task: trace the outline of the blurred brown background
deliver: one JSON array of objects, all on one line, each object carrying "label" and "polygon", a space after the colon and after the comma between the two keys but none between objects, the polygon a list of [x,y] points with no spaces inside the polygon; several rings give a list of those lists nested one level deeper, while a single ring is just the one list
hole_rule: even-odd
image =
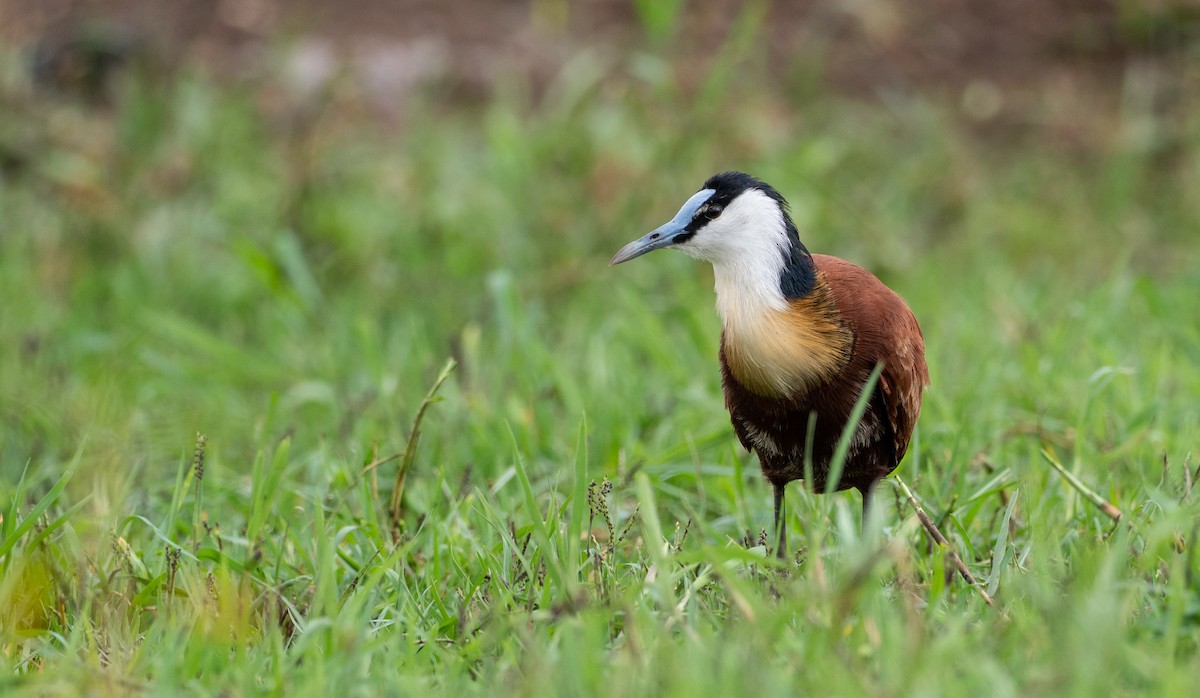
[{"label": "blurred brown background", "polygon": [[520,76],[536,90],[554,76],[566,58],[583,48],[626,53],[649,44],[670,54],[673,69],[696,82],[720,59],[719,49],[743,12],[765,11],[769,62],[761,66],[787,90],[808,80],[853,96],[884,100],[913,92],[959,103],[964,118],[991,129],[1033,129],[1068,147],[1100,141],[1128,100],[1187,119],[1182,97],[1200,92],[1196,37],[1200,35],[1200,0],[1068,0],[1064,2],[959,0],[804,0],[796,2],[750,3],[729,1],[683,3],[679,21],[660,33],[648,24],[643,4],[621,0],[390,1],[270,0],[6,0],[0,4],[0,40],[30,51],[45,83],[105,80],[104,72],[133,56],[158,66],[201,66],[221,76],[246,77],[266,60],[281,62],[291,80],[302,88],[316,87],[334,75],[352,75],[381,106],[402,102],[414,86],[436,84],[458,99],[485,99],[502,77]]}]

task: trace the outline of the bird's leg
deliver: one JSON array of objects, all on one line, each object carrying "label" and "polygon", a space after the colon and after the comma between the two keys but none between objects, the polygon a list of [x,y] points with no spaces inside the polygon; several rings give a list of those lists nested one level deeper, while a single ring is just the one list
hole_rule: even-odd
[{"label": "bird's leg", "polygon": [[869,485],[859,488],[862,495],[862,532],[865,534],[868,529],[868,524],[870,513],[872,498],[873,493],[878,480],[873,480]]},{"label": "bird's leg", "polygon": [[775,528],[777,536],[777,547],[776,549],[777,557],[782,560],[786,558],[787,554],[786,545],[786,518],[783,511],[786,482],[778,483],[773,483],[774,497]]}]

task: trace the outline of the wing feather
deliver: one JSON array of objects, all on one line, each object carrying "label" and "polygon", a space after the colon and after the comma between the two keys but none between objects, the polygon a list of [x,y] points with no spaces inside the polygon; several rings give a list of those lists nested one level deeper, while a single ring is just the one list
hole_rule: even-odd
[{"label": "wing feather", "polygon": [[814,255],[817,266],[833,289],[840,311],[855,334],[854,361],[868,371],[880,360],[885,365],[880,377],[880,389],[894,441],[895,466],[904,457],[920,412],[922,393],[929,384],[929,375],[924,356],[924,339],[916,318],[905,302],[871,273],[847,261],[823,255]]}]

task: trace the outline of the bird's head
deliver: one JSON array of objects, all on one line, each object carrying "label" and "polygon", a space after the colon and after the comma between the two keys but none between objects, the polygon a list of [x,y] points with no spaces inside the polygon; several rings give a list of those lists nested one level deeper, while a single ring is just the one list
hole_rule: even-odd
[{"label": "bird's head", "polygon": [[611,259],[610,266],[625,262],[657,249],[670,247],[719,267],[726,265],[742,266],[747,265],[779,269],[796,253],[808,254],[798,239],[796,229],[788,214],[786,201],[773,187],[747,174],[736,172],[727,172],[711,176],[699,191],[686,201],[672,220],[625,246]]}]

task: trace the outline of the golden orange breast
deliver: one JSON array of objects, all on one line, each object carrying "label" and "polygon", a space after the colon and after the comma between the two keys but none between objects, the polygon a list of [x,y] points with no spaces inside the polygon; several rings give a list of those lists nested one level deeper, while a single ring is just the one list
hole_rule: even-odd
[{"label": "golden orange breast", "polygon": [[784,311],[772,308],[744,310],[727,314],[724,320],[725,350],[726,360],[733,377],[756,394],[774,397],[804,392],[832,377],[849,362],[853,336],[840,318],[825,286],[802,298],[792,300]]}]

